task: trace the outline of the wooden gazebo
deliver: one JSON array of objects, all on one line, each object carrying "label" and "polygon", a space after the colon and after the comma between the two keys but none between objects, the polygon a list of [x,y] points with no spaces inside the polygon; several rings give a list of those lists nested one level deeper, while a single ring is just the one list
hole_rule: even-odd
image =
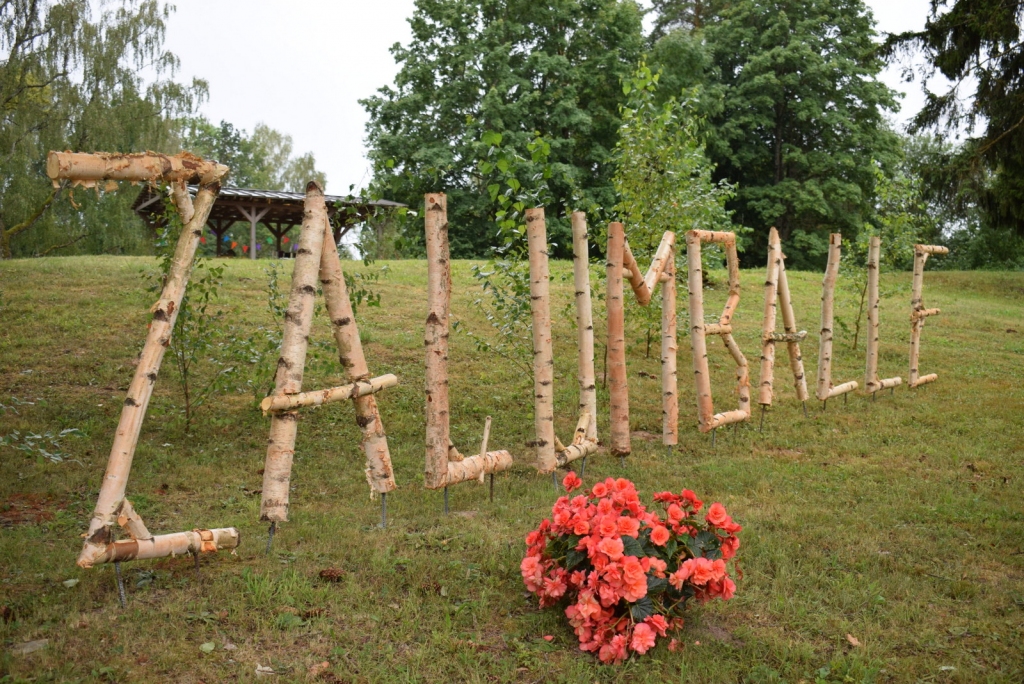
[{"label": "wooden gazebo", "polygon": [[[251,259],[256,259],[256,225],[262,222],[274,236],[279,256],[286,256],[281,250],[282,240],[292,228],[301,225],[303,218],[304,193],[299,193],[228,187],[222,187],[210,214],[207,225],[216,236],[217,256],[222,255],[224,234],[236,223],[249,223],[250,244],[248,254]],[[325,195],[329,216],[336,244],[354,226],[381,210],[405,205],[387,200],[364,200],[358,197]],[[147,184],[142,190],[133,205],[133,210],[152,228],[162,228],[164,221],[165,209],[160,194]],[[189,186],[190,194],[195,195],[196,186]]]}]

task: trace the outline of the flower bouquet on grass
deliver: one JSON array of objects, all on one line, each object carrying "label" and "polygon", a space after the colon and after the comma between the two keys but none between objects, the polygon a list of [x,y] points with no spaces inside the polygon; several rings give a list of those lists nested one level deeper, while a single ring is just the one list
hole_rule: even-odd
[{"label": "flower bouquet on grass", "polygon": [[[728,574],[726,562],[737,554],[741,526],[733,522],[721,503],[713,503],[702,517],[703,502],[691,491],[655,493],[653,500],[661,505],[664,515],[645,509],[632,482],[625,479],[608,479],[593,486],[589,494],[559,497],[553,508],[552,515],[526,536],[527,551],[520,568],[527,588],[539,597],[541,608],[567,601],[565,613],[584,651],[596,653],[603,663],[620,663],[632,653],[645,654],[660,638],[683,625],[682,613],[688,600],[731,599],[737,587]],[[569,473],[562,483],[569,494],[583,484],[575,473]],[[674,638],[668,648],[675,650]]]}]

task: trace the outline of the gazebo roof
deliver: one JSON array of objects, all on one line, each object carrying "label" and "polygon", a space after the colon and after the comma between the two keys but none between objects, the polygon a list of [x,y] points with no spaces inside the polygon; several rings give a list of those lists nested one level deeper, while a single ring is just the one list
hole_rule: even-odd
[{"label": "gazebo roof", "polygon": [[[261,222],[269,226],[274,225],[276,232],[286,232],[289,228],[302,224],[304,193],[229,187],[222,187],[208,219],[212,225],[226,225],[236,222]],[[351,196],[325,195],[329,215],[336,229],[365,219],[380,209],[406,206],[389,200],[368,200]],[[156,228],[161,223],[159,217],[162,212],[159,193],[148,185],[143,187],[131,208],[151,226]],[[339,215],[339,206],[346,209],[344,220]],[[189,186],[190,194],[195,195],[198,186]]]}]

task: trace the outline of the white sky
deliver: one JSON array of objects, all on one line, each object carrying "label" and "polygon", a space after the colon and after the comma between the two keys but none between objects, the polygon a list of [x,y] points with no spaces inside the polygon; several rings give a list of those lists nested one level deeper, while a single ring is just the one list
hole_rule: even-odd
[{"label": "white sky", "polygon": [[[398,69],[387,49],[396,42],[407,43],[411,34],[406,20],[412,13],[415,0],[174,0],[177,8],[168,25],[166,47],[181,58],[180,79],[205,78],[210,84],[210,97],[201,110],[214,123],[224,119],[250,132],[261,121],[293,137],[296,153],[314,152],[318,167],[326,172],[329,192],[343,194],[351,183],[361,188],[370,178],[363,141],[367,116],[358,102],[392,80]],[[874,12],[880,32],[898,32],[923,28],[929,0],[865,0]],[[892,88],[908,94],[897,120],[904,121],[918,110],[923,100],[917,84],[900,83],[898,69],[889,68],[883,78]]]}]

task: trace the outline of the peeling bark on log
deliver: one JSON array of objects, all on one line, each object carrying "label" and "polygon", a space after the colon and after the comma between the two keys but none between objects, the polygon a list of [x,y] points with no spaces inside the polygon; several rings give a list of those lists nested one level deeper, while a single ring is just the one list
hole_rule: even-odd
[{"label": "peeling bark on log", "polygon": [[428,300],[428,315],[426,321],[424,344],[426,352],[426,445],[425,486],[429,489],[437,489],[445,486],[449,473],[449,385],[447,369],[449,332],[449,308],[451,285],[446,206],[446,196],[442,193],[425,195],[425,238],[428,268],[427,296]]},{"label": "peeling bark on log", "polygon": [[116,513],[116,518],[118,525],[122,527],[129,535],[132,539],[139,540],[146,540],[150,539],[154,536],[149,532],[141,518],[134,509],[129,500],[124,498]]},{"label": "peeling bark on log", "polygon": [[151,559],[189,554],[212,553],[222,550],[233,550],[240,544],[240,533],[234,528],[205,529],[196,529],[191,531],[154,536],[147,539],[132,539],[115,541],[105,545],[86,567],[101,563]]},{"label": "peeling bark on log", "polygon": [[[370,381],[371,375],[364,355],[354,314],[349,297],[332,228],[325,214],[321,225],[323,246],[319,272],[320,283],[323,291],[326,311],[330,319],[340,362],[350,383],[365,383]],[[379,413],[375,393],[356,396],[353,400],[357,423],[362,435],[360,448],[364,455],[364,473],[371,492],[371,498],[397,490],[387,437]]]},{"label": "peeling bark on log", "polygon": [[[305,364],[317,290],[317,280],[324,244],[324,224],[327,219],[327,212],[322,190],[312,181],[307,187],[298,250],[295,258],[288,306],[285,314],[281,350],[275,377],[274,398],[301,392]],[[290,478],[293,462],[299,414],[295,411],[272,413],[264,471],[260,520],[283,522],[288,521]]]},{"label": "peeling bark on log", "polygon": [[869,395],[882,389],[890,388],[901,385],[902,381],[899,376],[881,380],[878,375],[879,329],[879,307],[880,303],[879,288],[880,262],[880,240],[879,236],[872,236],[869,241],[867,294],[868,304],[868,322],[867,355],[865,379],[865,390]]},{"label": "peeling bark on log", "polygon": [[841,257],[841,233],[830,233],[828,260],[822,287],[821,326],[820,330],[816,397],[822,401],[856,390],[859,386],[855,380],[833,387],[831,370],[833,351],[834,325],[834,295]]},{"label": "peeling bark on log", "polygon": [[574,282],[576,308],[578,355],[579,411],[589,413],[593,418],[589,423],[587,435],[590,439],[597,440],[597,398],[594,361],[594,332],[590,284],[588,231],[585,214],[581,212],[573,212],[571,219],[573,234]]},{"label": "peeling bark on log", "polygon": [[771,227],[768,242],[768,259],[765,286],[764,307],[762,325],[762,348],[760,362],[760,371],[758,403],[763,406],[771,406],[773,398],[774,367],[775,357],[775,341],[772,336],[775,330],[776,322],[778,287],[778,280],[781,258],[781,253],[778,234],[776,228]]},{"label": "peeling bark on log", "polygon": [[110,528],[115,522],[115,513],[124,498],[126,486],[141,428],[166,348],[170,343],[170,339],[192,267],[196,250],[205,224],[220,188],[215,182],[200,187],[194,205],[194,214],[182,230],[160,298],[151,309],[153,316],[136,371],[127,393],[97,502],[78,562],[82,568],[91,567],[105,550],[112,537]]},{"label": "peeling bark on log", "polygon": [[678,384],[677,361],[678,352],[677,331],[675,262],[674,239],[673,244],[668,250],[663,268],[665,277],[662,283],[662,319],[661,323],[662,343],[661,353],[662,373],[663,444],[671,446],[678,444]]},{"label": "peeling bark on log", "polygon": [[303,407],[315,406],[354,399],[371,394],[375,394],[385,389],[394,387],[399,384],[398,378],[391,373],[368,380],[328,389],[281,396],[271,396],[264,399],[261,403],[261,409],[264,414],[288,411]]},{"label": "peeling bark on log", "polygon": [[610,412],[610,451],[613,456],[625,456],[631,453],[628,388],[626,368],[624,325],[624,293],[623,282],[625,271],[624,265],[625,243],[624,228],[621,223],[611,222],[608,227],[607,262],[607,285],[606,304],[608,335],[608,377]]},{"label": "peeling bark on log", "polygon": [[185,181],[177,181],[170,184],[172,200],[181,219],[184,225],[190,222],[194,214],[194,206]]},{"label": "peeling bark on log", "polygon": [[108,180],[137,182],[166,181],[196,182],[206,185],[222,181],[229,171],[228,167],[214,162],[204,160],[187,152],[183,152],[176,155],[166,155],[149,152],[136,154],[93,154],[50,151],[47,160],[47,174],[56,187],[59,180],[70,180],[75,185],[93,187],[100,181]]},{"label": "peeling bark on log", "polygon": [[933,373],[922,377],[919,373],[920,338],[924,327],[926,318],[940,313],[940,308],[925,309],[923,302],[923,278],[925,265],[929,255],[935,254],[939,255],[948,254],[948,248],[940,246],[923,245],[917,244],[915,248],[911,310],[911,329],[910,358],[908,384],[910,388],[915,388],[934,381],[938,379],[938,375]]},{"label": "peeling bark on log", "polygon": [[533,346],[534,350],[535,440],[537,469],[543,473],[552,472],[556,467],[556,456],[553,411],[553,351],[552,347],[549,290],[549,270],[548,263],[545,214],[543,208],[526,209],[530,278]]}]

